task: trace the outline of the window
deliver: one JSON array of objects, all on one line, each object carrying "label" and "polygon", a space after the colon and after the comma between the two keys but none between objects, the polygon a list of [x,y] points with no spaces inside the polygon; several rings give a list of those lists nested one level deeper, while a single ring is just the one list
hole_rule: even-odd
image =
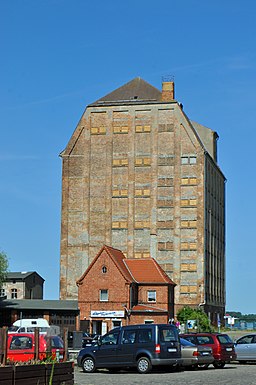
[{"label": "window", "polygon": [[114,198],[118,197],[120,198],[124,198],[128,196],[128,189],[116,189],[118,188],[112,190],[112,197]]},{"label": "window", "polygon": [[181,184],[184,185],[196,185],[197,183],[197,178],[195,177],[185,177],[181,178]]},{"label": "window", "polygon": [[106,127],[91,127],[91,135],[105,135],[106,133]]},{"label": "window", "polygon": [[156,291],[154,290],[149,290],[147,293],[147,298],[148,302],[156,302]]},{"label": "window", "polygon": [[137,133],[150,132],[151,130],[151,126],[149,125],[136,125],[135,128],[135,132]]},{"label": "window", "polygon": [[0,291],[0,297],[2,297],[6,295],[5,293],[5,289],[3,288],[1,288]]},{"label": "window", "polygon": [[123,133],[123,134],[126,133],[124,134],[128,133],[129,129],[128,126],[114,126],[113,128],[113,132],[114,134]]},{"label": "window", "polygon": [[127,167],[128,165],[128,159],[126,158],[122,158],[124,159],[113,159],[112,164],[113,167]]},{"label": "window", "polygon": [[135,161],[135,167],[139,167],[150,166],[151,164],[151,158],[149,157],[144,157],[142,158],[136,158]]},{"label": "window", "polygon": [[181,207],[195,207],[197,204],[197,199],[193,198],[191,199],[181,199]]},{"label": "window", "polygon": [[13,288],[15,289],[11,289],[11,297],[12,299],[16,299],[18,295],[17,294],[17,289]]},{"label": "window", "polygon": [[10,349],[13,350],[27,349],[31,349],[33,345],[32,344],[32,338],[27,336],[16,336],[14,337],[13,337],[10,345]]},{"label": "window", "polygon": [[108,267],[104,266],[102,268],[102,273],[105,274],[107,273],[107,268]]},{"label": "window", "polygon": [[181,164],[196,164],[196,156],[192,155],[190,156],[182,156],[181,159]]},{"label": "window", "polygon": [[119,333],[117,332],[111,332],[102,337],[101,341],[102,345],[110,345],[117,344],[118,337]]},{"label": "window", "polygon": [[107,289],[104,289],[100,290],[100,301],[108,301],[108,291]]},{"label": "window", "polygon": [[136,334],[135,330],[124,330],[122,341],[123,344],[133,344],[135,341]]},{"label": "window", "polygon": [[152,330],[148,329],[141,329],[143,330],[138,330],[138,343],[146,343],[152,341]]},{"label": "window", "polygon": [[118,230],[122,229],[126,229],[128,228],[128,224],[127,221],[113,221],[112,224],[112,229],[117,230],[118,228]]}]

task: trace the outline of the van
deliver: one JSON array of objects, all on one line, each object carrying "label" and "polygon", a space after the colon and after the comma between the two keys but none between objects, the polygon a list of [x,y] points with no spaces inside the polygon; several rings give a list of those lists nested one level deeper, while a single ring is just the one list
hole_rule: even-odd
[{"label": "van", "polygon": [[14,332],[18,333],[25,332],[34,332],[35,327],[40,329],[38,330],[42,333],[46,333],[49,329],[50,327],[47,320],[42,318],[37,318],[39,319],[24,319],[16,320],[11,328],[9,328],[9,331],[13,333]]},{"label": "van", "polygon": [[90,374],[99,368],[106,368],[111,370],[124,368],[135,367],[139,373],[149,373],[153,366],[177,366],[182,364],[180,343],[177,329],[174,325],[166,324],[144,324],[140,325],[134,325],[117,327],[98,339],[95,343],[80,350],[77,360],[78,366],[82,367],[83,371]]}]

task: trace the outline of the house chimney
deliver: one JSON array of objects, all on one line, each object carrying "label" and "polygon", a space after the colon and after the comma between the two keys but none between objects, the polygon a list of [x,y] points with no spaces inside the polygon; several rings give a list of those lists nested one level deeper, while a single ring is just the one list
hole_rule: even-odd
[{"label": "house chimney", "polygon": [[163,81],[162,84],[162,101],[170,101],[174,100],[174,82],[172,81]]}]

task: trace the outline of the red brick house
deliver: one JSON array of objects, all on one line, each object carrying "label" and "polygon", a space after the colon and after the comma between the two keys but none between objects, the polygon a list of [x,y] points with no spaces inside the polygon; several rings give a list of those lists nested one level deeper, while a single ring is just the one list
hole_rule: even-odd
[{"label": "red brick house", "polygon": [[127,259],[121,251],[105,245],[94,259],[85,272],[77,282],[78,290],[78,304],[80,311],[80,320],[89,321],[89,331],[93,333],[103,334],[112,328],[121,325],[144,323],[167,323],[169,319],[174,316],[174,290],[175,284],[153,258],[137,259]]}]

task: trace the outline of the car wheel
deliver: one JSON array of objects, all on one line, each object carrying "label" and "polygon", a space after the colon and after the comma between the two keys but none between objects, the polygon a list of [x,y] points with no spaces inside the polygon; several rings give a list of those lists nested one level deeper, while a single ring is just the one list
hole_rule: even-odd
[{"label": "car wheel", "polygon": [[140,357],[137,362],[137,371],[142,374],[145,374],[150,372],[152,368],[152,366],[151,361],[146,357]]},{"label": "car wheel", "polygon": [[220,369],[224,368],[225,364],[226,363],[221,361],[219,362],[214,362],[213,364],[214,368],[219,369]]},{"label": "car wheel", "polygon": [[84,372],[89,373],[93,373],[95,371],[96,367],[95,368],[95,363],[92,357],[85,357],[83,361],[82,362],[82,368]]}]

